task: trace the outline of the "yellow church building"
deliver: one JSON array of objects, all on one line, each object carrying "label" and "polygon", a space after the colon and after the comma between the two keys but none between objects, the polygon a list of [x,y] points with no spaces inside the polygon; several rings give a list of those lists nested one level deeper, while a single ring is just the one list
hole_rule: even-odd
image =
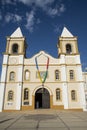
[{"label": "yellow church building", "polygon": [[43,51],[41,51],[37,54],[36,54],[31,58],[26,58],[26,42],[25,38],[22,33],[20,28],[18,28],[10,35],[12,36],[7,37],[6,51],[3,55],[3,60],[1,77],[0,90],[0,111],[23,110],[44,109],[42,108],[48,109],[46,108],[53,109],[62,110],[67,109],[72,110],[81,110],[85,111],[85,106],[86,104],[85,99],[84,82],[80,58],[80,54],[78,48],[77,37],[72,35],[66,27],[64,27],[61,35],[58,39],[57,50],[58,48],[58,58],[55,58]]}]

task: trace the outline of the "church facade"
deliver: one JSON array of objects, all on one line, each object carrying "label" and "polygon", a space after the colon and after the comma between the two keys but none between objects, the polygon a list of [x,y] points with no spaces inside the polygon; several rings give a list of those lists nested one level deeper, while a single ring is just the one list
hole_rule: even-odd
[{"label": "church facade", "polygon": [[25,38],[22,33],[20,28],[17,28],[16,30],[11,36],[7,37],[6,51],[3,55],[3,60],[1,77],[0,90],[0,111],[23,110],[28,110],[48,108],[53,109],[62,110],[67,109],[72,110],[85,110],[85,100],[84,83],[80,58],[80,54],[78,48],[77,37],[73,36],[65,26],[64,28],[60,37],[59,37],[57,46],[58,52],[58,58],[55,58],[48,54],[43,51],[41,51],[37,54],[36,54],[31,58],[26,58],[26,42]]}]

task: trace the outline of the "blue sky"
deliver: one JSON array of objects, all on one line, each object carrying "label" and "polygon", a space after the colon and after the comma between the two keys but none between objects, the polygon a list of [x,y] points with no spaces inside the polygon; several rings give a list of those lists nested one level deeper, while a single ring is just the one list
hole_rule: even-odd
[{"label": "blue sky", "polygon": [[83,68],[87,66],[87,39],[86,41],[87,35],[87,0],[0,0],[0,67],[2,63],[2,52],[5,52],[6,42],[6,36],[10,36],[16,29],[16,28],[20,26],[21,29],[23,34],[26,38],[27,44],[28,44],[27,53],[27,57],[31,57],[35,54],[39,52],[41,50],[43,50],[48,53],[54,57],[58,57],[57,48],[56,46],[58,41],[58,37],[60,36],[64,26],[68,27],[67,28],[73,35],[78,37],[78,43],[79,49],[81,56],[81,60],[83,67]]}]

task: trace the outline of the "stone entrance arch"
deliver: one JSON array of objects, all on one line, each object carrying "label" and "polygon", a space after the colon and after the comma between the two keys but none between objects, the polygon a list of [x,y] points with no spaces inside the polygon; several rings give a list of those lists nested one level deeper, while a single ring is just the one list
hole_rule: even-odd
[{"label": "stone entrance arch", "polygon": [[44,89],[40,88],[36,91],[35,96],[35,102],[34,106],[35,104],[35,109],[43,109],[46,108],[44,109],[50,108],[50,95],[49,91],[45,88]]}]

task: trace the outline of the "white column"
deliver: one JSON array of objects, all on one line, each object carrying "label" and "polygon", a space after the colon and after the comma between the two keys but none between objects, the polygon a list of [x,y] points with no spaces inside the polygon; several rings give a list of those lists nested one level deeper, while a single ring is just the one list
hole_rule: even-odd
[{"label": "white column", "polygon": [[63,97],[64,109],[68,109],[69,105],[68,107],[68,88],[66,83],[63,83]]},{"label": "white column", "polygon": [[66,66],[65,65],[61,65],[61,80],[62,82],[66,82],[67,79],[66,74]]},{"label": "white column", "polygon": [[76,55],[75,58],[75,63],[77,64],[81,64],[80,57],[80,55]]},{"label": "white column", "polygon": [[76,72],[77,76],[77,81],[83,81],[82,70],[81,65],[77,65],[76,71],[77,70]]},{"label": "white column", "polygon": [[64,65],[62,65],[61,68],[61,81],[64,82],[62,86],[63,95],[63,99],[64,109],[68,109],[68,87],[66,82],[67,80],[66,74],[67,74],[66,70],[66,66]]},{"label": "white column", "polygon": [[18,71],[18,82],[22,82],[22,78],[23,70],[23,66],[19,66]]},{"label": "white column", "polygon": [[79,94],[80,92],[80,100],[81,106],[85,112],[86,110],[87,112],[86,107],[86,103],[85,96],[84,83],[80,83],[79,92],[80,90]]},{"label": "white column", "polygon": [[60,64],[65,64],[65,55],[60,55]]},{"label": "white column", "polygon": [[0,112],[1,112],[3,108],[4,96],[5,86],[6,88],[5,84],[7,75],[7,69],[8,59],[8,55],[4,55],[3,58],[3,63],[4,65],[2,67],[1,77],[0,90]]},{"label": "white column", "polygon": [[21,100],[22,88],[22,78],[23,70],[23,66],[19,66],[18,73],[18,82],[19,82],[17,86],[17,90],[16,93],[17,91],[16,102],[16,110],[20,110],[21,108],[21,102],[22,98]]},{"label": "white column", "polygon": [[19,58],[19,64],[23,64],[24,59],[24,55],[20,55]]},{"label": "white column", "polygon": [[8,59],[8,55],[4,55],[3,58],[3,63],[1,75],[1,82],[6,82],[7,70]]},{"label": "white column", "polygon": [[21,100],[22,88],[22,84],[20,82],[17,86],[17,90],[16,103],[16,110],[20,110],[21,108]]},{"label": "white column", "polygon": [[7,66],[5,65],[3,66],[2,67],[1,78],[1,82],[5,83],[6,82],[7,70]]},{"label": "white column", "polygon": [[4,91],[5,85],[6,84],[2,83],[0,85],[0,112],[2,112],[3,105],[4,95]]},{"label": "white column", "polygon": [[24,57],[25,56],[21,55],[19,57],[19,63],[20,65],[18,71],[18,82],[22,82],[23,71],[23,67]]},{"label": "white column", "polygon": [[19,59],[19,64],[21,64],[18,69],[18,82],[19,82],[17,86],[17,92],[16,105],[16,110],[20,110],[21,108],[22,94],[22,89],[23,75],[23,66],[24,58],[23,60],[24,56],[20,56]]},{"label": "white column", "polygon": [[3,55],[3,64],[8,64],[8,55]]}]

